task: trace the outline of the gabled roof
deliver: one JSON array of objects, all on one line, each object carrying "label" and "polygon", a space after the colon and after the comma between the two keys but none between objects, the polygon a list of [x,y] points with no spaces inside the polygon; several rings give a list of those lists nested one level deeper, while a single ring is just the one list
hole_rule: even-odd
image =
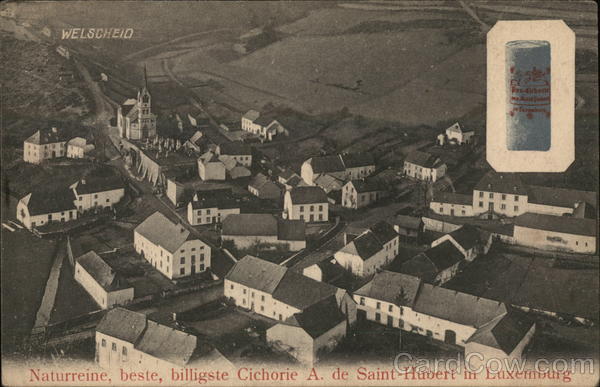
[{"label": "gabled roof", "polygon": [[467,131],[463,130],[459,123],[457,122],[455,123],[446,129],[446,132],[465,133],[469,133],[474,132],[473,130],[469,131]]},{"label": "gabled roof", "polygon": [[306,225],[303,220],[294,220],[278,219],[278,225],[277,236],[278,240],[285,241],[306,241],[305,229]]},{"label": "gabled roof", "polygon": [[524,337],[529,331],[534,324],[533,320],[529,319],[525,314],[514,309],[510,308],[506,314],[497,317],[488,323],[479,328],[466,342],[475,342],[483,345],[501,350],[507,355],[511,354]]},{"label": "gabled roof", "polygon": [[128,310],[121,307],[117,307],[108,311],[96,327],[96,331],[119,339],[130,343],[135,344],[140,336],[146,328],[146,317],[144,314]]},{"label": "gabled roof", "polygon": [[224,142],[219,145],[219,150],[220,154],[225,155],[234,155],[236,156],[241,155],[248,156],[252,155],[252,151],[250,146],[240,141],[235,141],[231,142]]},{"label": "gabled roof", "polygon": [[576,202],[581,202],[595,206],[597,202],[597,196],[596,192],[590,191],[583,191],[570,189],[529,185],[528,188],[528,202],[531,203],[549,205],[567,208],[573,208]]},{"label": "gabled roof", "polygon": [[[325,192],[338,191],[344,186],[344,181],[330,174],[324,173],[326,174],[321,174],[317,175],[317,177],[313,179],[314,184],[322,188]],[[288,183],[291,183],[293,178],[288,181]]]},{"label": "gabled roof", "polygon": [[340,155],[345,168],[353,168],[370,166],[374,166],[375,162],[373,156],[369,153],[344,153]]},{"label": "gabled roof", "polygon": [[224,219],[222,223],[222,235],[243,236],[274,236],[278,235],[278,220],[271,214],[246,214],[231,214]]},{"label": "gabled roof", "polygon": [[388,186],[377,178],[366,178],[364,179],[354,179],[346,184],[352,184],[357,192],[358,193],[372,192],[379,191],[386,191]]},{"label": "gabled roof", "polygon": [[450,241],[446,241],[438,245],[418,254],[402,264],[400,270],[404,273],[416,276],[430,282],[442,271],[451,267],[462,261],[464,257],[460,251]]},{"label": "gabled roof", "polygon": [[142,223],[135,228],[135,232],[141,235],[152,243],[160,246],[172,253],[176,252],[186,240],[198,239],[193,236],[182,224],[177,224],[172,222],[164,215],[158,211],[157,211],[144,220]]},{"label": "gabled roof", "polygon": [[517,226],[541,230],[577,235],[581,235],[595,237],[597,223],[595,219],[576,218],[572,217],[530,213],[525,213],[515,218],[514,224]]},{"label": "gabled roof", "polygon": [[394,229],[392,225],[385,221],[381,221],[370,227],[370,229],[378,240],[379,240],[382,245],[387,243],[398,236],[398,233]]},{"label": "gabled roof", "polygon": [[75,137],[71,139],[67,142],[68,147],[69,146],[77,147],[81,148],[85,148],[87,143],[86,139],[85,139],[81,137]]},{"label": "gabled roof", "polygon": [[150,320],[147,320],[147,328],[138,342],[136,343],[135,348],[140,351],[170,363],[182,366],[187,364],[196,350],[197,344],[197,337],[193,335]]},{"label": "gabled roof", "polygon": [[397,225],[402,228],[412,229],[417,230],[420,228],[422,221],[420,217],[413,217],[406,215],[396,215],[396,216],[393,221],[394,224]]},{"label": "gabled roof", "polygon": [[345,172],[345,167],[340,156],[338,155],[330,155],[328,156],[320,156],[311,158],[306,161],[311,165],[313,173],[318,174],[324,173],[341,172]]},{"label": "gabled roof", "polygon": [[527,188],[523,183],[518,175],[514,173],[497,173],[493,171],[489,171],[476,185],[474,190],[500,193],[516,195],[527,195]]},{"label": "gabled roof", "polygon": [[83,268],[105,291],[109,292],[122,289],[130,288],[124,278],[122,278],[98,255],[93,251],[91,251],[77,258],[76,262],[80,264]]},{"label": "gabled roof", "polygon": [[423,283],[413,308],[417,312],[436,317],[459,324],[478,328],[491,321],[496,317],[504,315],[507,311],[507,306],[503,303],[444,288]]},{"label": "gabled roof", "polygon": [[433,196],[432,202],[445,203],[463,205],[472,205],[472,195],[462,194],[450,192],[436,192]]},{"label": "gabled roof", "polygon": [[304,204],[325,203],[328,201],[327,196],[323,189],[319,187],[313,186],[299,186],[294,188],[290,191],[291,200],[293,204]]},{"label": "gabled roof", "polygon": [[248,255],[247,255],[235,264],[225,277],[225,279],[238,283],[251,288],[271,294],[273,293],[283,277],[286,273],[286,269],[282,266]]},{"label": "gabled roof", "polygon": [[260,115],[260,114],[258,111],[254,110],[249,110],[249,111],[245,113],[242,117],[247,119],[251,121],[255,121]]},{"label": "gabled roof", "polygon": [[355,238],[349,243],[342,248],[341,251],[350,254],[355,255],[359,257],[364,261],[365,261],[372,257],[380,251],[382,250],[382,245],[380,242],[371,230],[366,231]]},{"label": "gabled roof", "polygon": [[335,296],[331,296],[308,307],[302,312],[295,314],[286,319],[285,323],[300,327],[313,338],[317,338],[332,329],[345,320],[344,316],[339,309],[337,303]]},{"label": "gabled roof", "polygon": [[412,307],[417,296],[421,281],[418,277],[384,270],[376,274],[371,281],[356,291],[355,294],[399,305]]},{"label": "gabled roof", "polygon": [[110,191],[120,189],[124,189],[125,186],[120,176],[111,175],[107,177],[91,177],[89,176],[75,183],[74,188],[78,195],[87,194]]},{"label": "gabled roof", "polygon": [[30,194],[26,195],[24,199],[29,196],[27,206],[30,216],[41,215],[66,211],[75,210],[76,208],[75,203],[74,205],[75,197],[73,191],[68,188],[35,188]]},{"label": "gabled roof", "polygon": [[273,298],[277,300],[300,310],[304,310],[308,307],[326,298],[336,294],[337,288],[331,285],[318,281],[314,280],[292,270],[287,270],[273,293]]},{"label": "gabled roof", "polygon": [[210,195],[200,196],[200,194],[198,200],[192,200],[191,203],[193,209],[216,208],[221,209],[229,209],[240,208],[240,203],[231,196],[223,195]]},{"label": "gabled roof", "polygon": [[36,131],[35,133],[25,140],[26,143],[30,143],[40,145],[49,144],[51,143],[66,142],[67,140],[65,132],[58,128],[47,128]]},{"label": "gabled roof", "polygon": [[469,224],[465,224],[449,234],[463,249],[468,250],[472,248],[481,243],[481,231],[475,226]]},{"label": "gabled roof", "polygon": [[432,168],[436,167],[441,164],[438,157],[434,155],[420,151],[416,150],[407,155],[404,161],[413,164],[426,168]]}]

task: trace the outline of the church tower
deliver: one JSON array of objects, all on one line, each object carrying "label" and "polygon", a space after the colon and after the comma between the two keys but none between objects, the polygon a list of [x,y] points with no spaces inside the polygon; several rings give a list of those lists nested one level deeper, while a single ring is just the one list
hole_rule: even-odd
[{"label": "church tower", "polygon": [[152,137],[156,137],[156,116],[151,111],[151,97],[147,83],[147,73],[146,66],[144,66],[144,87],[138,92],[137,99],[138,120],[141,133],[141,138]]}]

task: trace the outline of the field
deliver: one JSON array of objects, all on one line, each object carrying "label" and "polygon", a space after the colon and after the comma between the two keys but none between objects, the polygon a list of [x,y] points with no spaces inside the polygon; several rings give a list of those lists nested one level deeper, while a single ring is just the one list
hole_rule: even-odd
[{"label": "field", "polygon": [[14,232],[9,232],[3,227],[1,232],[2,242],[2,269],[1,273],[2,279],[2,345],[3,351],[10,349],[12,337],[17,339],[22,335],[28,335],[34,324],[37,311],[42,298],[49,273],[57,246],[55,241],[37,238],[25,230],[18,230]]}]

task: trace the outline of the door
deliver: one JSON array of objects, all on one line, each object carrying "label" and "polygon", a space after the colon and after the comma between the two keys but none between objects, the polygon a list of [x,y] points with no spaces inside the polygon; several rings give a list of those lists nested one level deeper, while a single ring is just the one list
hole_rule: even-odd
[{"label": "door", "polygon": [[488,206],[488,210],[491,214],[492,213],[494,212],[494,203],[492,202],[490,202]]},{"label": "door", "polygon": [[387,319],[387,326],[391,328],[395,327],[394,326],[393,321],[393,316],[389,316],[388,314]]},{"label": "door", "polygon": [[450,210],[450,215],[453,216],[455,215],[455,210],[453,209]]},{"label": "door", "polygon": [[195,265],[192,265],[191,268],[191,273],[192,275],[196,273],[196,269]]},{"label": "door", "polygon": [[361,309],[358,309],[357,312],[357,318],[359,321],[363,321],[367,319],[366,311]]},{"label": "door", "polygon": [[456,334],[454,331],[450,330],[446,330],[445,333],[444,342],[448,344],[453,344],[453,346],[456,342]]}]

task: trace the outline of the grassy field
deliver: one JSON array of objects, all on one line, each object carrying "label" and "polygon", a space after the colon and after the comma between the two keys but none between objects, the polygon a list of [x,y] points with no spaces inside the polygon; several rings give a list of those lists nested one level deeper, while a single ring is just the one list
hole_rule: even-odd
[{"label": "grassy field", "polygon": [[1,308],[2,336],[2,346],[3,350],[9,349],[12,338],[28,334],[33,326],[38,308],[42,298],[49,273],[57,246],[56,241],[44,239],[38,239],[26,230],[18,230],[14,232],[10,232],[3,228],[1,232],[2,244],[1,263],[2,267],[1,274],[2,284],[1,288],[2,298]]}]

